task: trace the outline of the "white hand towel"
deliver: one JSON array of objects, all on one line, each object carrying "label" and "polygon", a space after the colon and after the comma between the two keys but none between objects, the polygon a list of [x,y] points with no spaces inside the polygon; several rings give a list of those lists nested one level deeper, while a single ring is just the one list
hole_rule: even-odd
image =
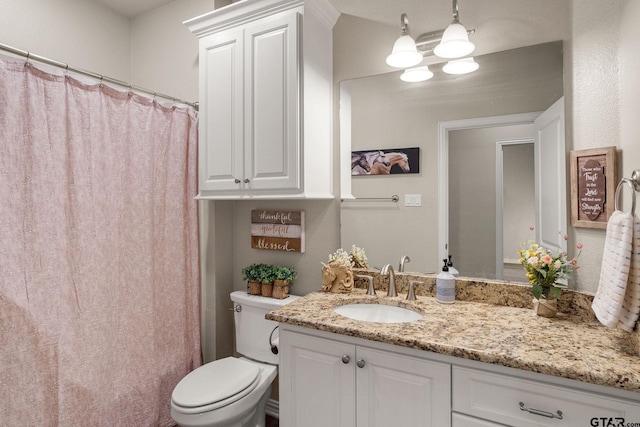
[{"label": "white hand towel", "polygon": [[637,321],[640,316],[640,219],[636,216],[634,218],[630,268],[628,277],[627,286],[620,316],[618,327],[626,331],[631,332],[634,328]]},{"label": "white hand towel", "polygon": [[626,213],[616,210],[609,219],[607,226],[601,273],[598,289],[591,306],[599,321],[606,326],[612,328],[616,327],[620,318],[623,303],[627,287],[629,273],[630,269],[634,219],[631,213]]}]

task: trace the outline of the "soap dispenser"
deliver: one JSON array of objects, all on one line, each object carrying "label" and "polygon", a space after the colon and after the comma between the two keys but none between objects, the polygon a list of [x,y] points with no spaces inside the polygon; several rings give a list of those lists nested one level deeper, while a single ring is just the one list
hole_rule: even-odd
[{"label": "soap dispenser", "polygon": [[443,259],[444,265],[442,268],[442,272],[439,273],[436,278],[436,298],[438,302],[443,303],[455,303],[455,278],[449,271],[447,259]]},{"label": "soap dispenser", "polygon": [[452,257],[452,255],[448,255],[448,259],[447,266],[449,270],[450,273],[455,277],[457,277],[459,274],[458,270],[453,266]]}]

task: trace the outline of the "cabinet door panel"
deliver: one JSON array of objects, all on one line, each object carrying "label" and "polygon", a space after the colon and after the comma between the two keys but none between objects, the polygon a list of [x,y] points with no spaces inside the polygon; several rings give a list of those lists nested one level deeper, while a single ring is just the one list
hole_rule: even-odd
[{"label": "cabinet door panel", "polygon": [[205,37],[200,40],[200,102],[204,103],[201,110],[206,111],[206,115],[200,115],[199,130],[199,190],[237,190],[241,187],[237,181],[243,179],[243,113],[242,104],[243,78],[243,55],[242,30],[235,29]]},{"label": "cabinet door panel", "polygon": [[[355,360],[355,347],[351,345],[289,332],[283,330],[280,335],[281,352],[280,375],[280,426],[285,427],[350,427],[355,425],[355,377],[353,372]],[[346,355],[349,359],[345,364],[342,359]]]},{"label": "cabinet door panel", "polygon": [[417,426],[425,426],[442,427],[451,425],[450,416],[451,388],[450,365],[361,347],[357,348],[357,359],[364,361],[364,367],[356,369],[357,395],[357,423],[358,427]]},{"label": "cabinet door panel", "polygon": [[300,139],[298,109],[299,77],[298,68],[298,26],[299,14],[294,12],[284,12],[248,25],[245,34],[245,60],[246,67],[245,92],[246,118],[245,124],[246,148],[245,169],[249,180],[248,188],[252,190],[285,189],[300,189]]}]

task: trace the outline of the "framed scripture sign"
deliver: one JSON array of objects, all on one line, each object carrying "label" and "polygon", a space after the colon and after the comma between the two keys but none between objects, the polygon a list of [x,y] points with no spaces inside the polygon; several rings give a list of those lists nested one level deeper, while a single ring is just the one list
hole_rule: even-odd
[{"label": "framed scripture sign", "polygon": [[570,152],[571,182],[571,224],[576,227],[597,228],[605,229],[609,218],[614,210],[615,189],[617,177],[616,154],[616,146],[574,151]]}]

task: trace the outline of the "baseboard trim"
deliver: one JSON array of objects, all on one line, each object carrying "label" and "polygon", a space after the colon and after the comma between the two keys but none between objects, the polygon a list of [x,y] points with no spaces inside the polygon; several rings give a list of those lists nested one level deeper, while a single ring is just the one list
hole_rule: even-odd
[{"label": "baseboard trim", "polygon": [[269,399],[266,404],[265,407],[265,411],[269,416],[280,419],[279,418],[279,402],[273,399]]}]

